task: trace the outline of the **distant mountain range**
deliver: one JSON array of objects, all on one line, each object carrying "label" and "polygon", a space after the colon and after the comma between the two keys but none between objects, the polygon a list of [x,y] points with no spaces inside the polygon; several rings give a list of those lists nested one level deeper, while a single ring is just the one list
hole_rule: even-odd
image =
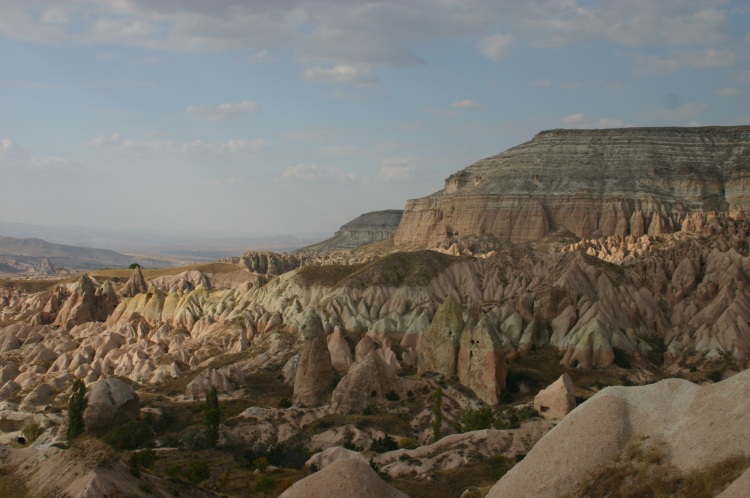
[{"label": "distant mountain range", "polygon": [[307,245],[313,244],[330,237],[330,234],[278,235],[259,235],[234,237],[202,235],[187,233],[161,233],[145,231],[105,229],[82,227],[51,227],[29,224],[0,221],[0,235],[22,239],[41,239],[50,243],[78,247],[82,246],[104,248],[130,255],[139,260],[145,259],[168,260],[171,264],[210,261],[229,256],[238,256],[249,250],[282,252],[294,250]]},{"label": "distant mountain range", "polygon": [[24,239],[0,236],[0,273],[27,274],[54,274],[61,270],[90,270],[104,268],[120,268],[127,267],[136,262],[144,266],[156,267],[161,266],[173,266],[172,262],[166,259],[144,258],[137,258],[106,249],[100,249],[52,243],[38,238],[28,238]]}]

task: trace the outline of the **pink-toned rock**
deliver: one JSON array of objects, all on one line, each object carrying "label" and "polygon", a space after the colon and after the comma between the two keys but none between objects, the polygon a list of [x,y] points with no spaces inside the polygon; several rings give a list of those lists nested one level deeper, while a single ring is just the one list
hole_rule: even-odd
[{"label": "pink-toned rock", "polygon": [[374,349],[370,354],[350,367],[349,373],[340,380],[331,398],[331,413],[347,414],[352,413],[358,413],[365,409],[373,400],[381,398],[388,392],[392,390],[396,380],[396,372],[395,368],[387,364],[378,357]]},{"label": "pink-toned rock", "polygon": [[302,352],[297,368],[294,386],[293,401],[295,405],[308,407],[317,405],[327,400],[332,390],[333,376],[333,368],[330,355],[326,341],[326,337],[321,319],[314,311],[309,310],[301,329],[304,339]]},{"label": "pink-toned rock", "polygon": [[437,311],[423,339],[419,352],[418,371],[419,375],[428,372],[435,372],[443,375],[448,378],[455,376],[457,372],[457,359],[461,333],[464,327],[464,322],[460,306],[450,294]]},{"label": "pink-toned rock", "polygon": [[327,344],[333,367],[338,373],[345,374],[353,362],[351,350],[339,326],[336,326],[331,334],[327,338]]},{"label": "pink-toned rock", "polygon": [[374,471],[367,462],[357,459],[346,459],[332,463],[321,470],[299,481],[283,493],[280,498],[329,498],[340,497],[363,498],[408,498],[407,495],[389,486]]},{"label": "pink-toned rock", "polygon": [[125,297],[132,297],[138,294],[148,292],[148,285],[142,273],[140,266],[137,265],[131,276],[122,289],[121,294]]},{"label": "pink-toned rock", "polygon": [[484,316],[476,326],[467,326],[462,333],[458,358],[458,376],[461,384],[468,387],[474,391],[476,395],[486,403],[492,405],[497,404],[501,392],[505,387],[507,369],[500,336],[496,328]]},{"label": "pink-toned rock", "polygon": [[88,405],[84,415],[85,426],[87,431],[94,434],[102,434],[114,426],[137,418],[140,412],[140,404],[138,396],[129,384],[117,378],[112,377],[93,384],[87,393]]},{"label": "pink-toned rock", "polygon": [[557,421],[561,420],[576,407],[575,390],[572,380],[568,374],[564,373],[559,379],[543,390],[538,393],[534,400],[534,409],[538,411],[541,416],[549,420]]}]

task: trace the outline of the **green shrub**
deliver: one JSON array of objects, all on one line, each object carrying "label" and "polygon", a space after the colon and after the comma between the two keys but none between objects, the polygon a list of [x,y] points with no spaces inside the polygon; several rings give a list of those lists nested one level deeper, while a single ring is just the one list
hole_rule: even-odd
[{"label": "green shrub", "polygon": [[218,392],[216,387],[212,386],[210,390],[206,393],[205,406],[204,408],[205,412],[206,423],[205,438],[207,446],[214,447],[218,444],[220,433],[220,427],[222,411],[218,398]]},{"label": "green shrub", "polygon": [[290,408],[292,406],[292,402],[287,398],[283,398],[278,402],[278,407],[284,409]]},{"label": "green shrub", "polygon": [[158,458],[155,452],[150,448],[149,448],[139,452],[133,452],[130,456],[128,462],[129,471],[133,476],[138,477],[140,476],[140,467],[150,468]]},{"label": "green shrub", "polygon": [[388,435],[386,435],[382,438],[373,438],[371,445],[370,450],[378,453],[382,453],[398,449],[398,445],[396,441]]},{"label": "green shrub", "polygon": [[39,423],[32,419],[26,423],[22,430],[23,435],[26,437],[28,443],[32,443],[36,441],[39,436],[44,431]]},{"label": "green shrub", "polygon": [[268,492],[275,490],[277,484],[276,479],[269,477],[265,476],[261,476],[256,482],[254,488],[255,492],[263,493],[264,497],[268,497]]},{"label": "green shrub", "polygon": [[399,448],[406,449],[415,449],[420,446],[419,445],[419,444],[415,439],[411,438],[403,438],[399,440],[398,444]]},{"label": "green shrub", "polygon": [[193,450],[199,450],[206,449],[208,446],[206,440],[205,434],[201,431],[195,428],[188,428],[183,434],[181,438],[181,443],[187,448]]},{"label": "green shrub", "polygon": [[73,440],[84,433],[85,428],[83,416],[89,401],[85,398],[86,391],[86,387],[82,380],[78,379],[73,382],[71,398],[69,398],[67,412],[68,416],[67,439],[68,447],[72,444]]},{"label": "green shrub", "polygon": [[476,409],[467,408],[462,414],[460,423],[462,432],[474,431],[477,430],[488,429],[492,427],[494,416],[492,408],[488,406],[483,406],[483,407]]},{"label": "green shrub", "polygon": [[259,457],[253,460],[253,466],[262,473],[264,472],[269,465],[269,462],[267,458],[263,457]]},{"label": "green shrub", "polygon": [[432,409],[433,417],[432,426],[434,438],[434,441],[438,441],[440,437],[440,431],[442,427],[443,416],[442,409],[442,405],[443,391],[442,387],[438,387],[436,391],[432,394]]},{"label": "green shrub", "polygon": [[393,389],[385,394],[385,398],[390,401],[396,401],[400,400],[400,397]]},{"label": "green shrub", "polygon": [[153,432],[150,425],[146,422],[142,420],[131,420],[114,428],[104,436],[103,440],[118,450],[135,450],[141,448],[154,447]]},{"label": "green shrub", "polygon": [[207,462],[200,460],[193,460],[188,465],[183,475],[187,480],[195,484],[198,484],[210,478],[210,468]]}]

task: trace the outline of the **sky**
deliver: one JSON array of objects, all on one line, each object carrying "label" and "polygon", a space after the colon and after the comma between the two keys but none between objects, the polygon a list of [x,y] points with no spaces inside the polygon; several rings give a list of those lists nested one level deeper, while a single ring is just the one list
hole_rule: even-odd
[{"label": "sky", "polygon": [[555,128],[608,128],[630,126],[750,125],[750,1],[698,0],[517,0],[242,0],[0,0],[0,221],[61,227],[70,226],[223,235],[332,233],[342,224],[368,211],[403,208],[407,199],[423,197],[442,188],[446,177],[476,161],[531,139],[538,131]]}]

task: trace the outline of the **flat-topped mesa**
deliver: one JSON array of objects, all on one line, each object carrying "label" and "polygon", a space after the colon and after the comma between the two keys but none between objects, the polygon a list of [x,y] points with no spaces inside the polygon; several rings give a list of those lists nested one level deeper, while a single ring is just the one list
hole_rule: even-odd
[{"label": "flat-topped mesa", "polygon": [[395,236],[395,244],[435,248],[453,239],[468,236],[492,236],[502,242],[522,243],[539,239],[558,229],[566,229],[580,237],[620,235],[657,235],[679,231],[689,211],[731,211],[739,208],[750,213],[750,126],[730,127],[660,128],[632,128],[589,130],[552,130],[539,133],[530,141],[475,163],[447,179],[444,189],[424,198],[409,200]]},{"label": "flat-topped mesa", "polygon": [[384,210],[365,213],[341,226],[333,237],[324,241],[301,249],[296,252],[307,254],[317,254],[340,250],[355,249],[362,246],[382,241],[393,237],[399,225],[403,214],[403,210]]}]

